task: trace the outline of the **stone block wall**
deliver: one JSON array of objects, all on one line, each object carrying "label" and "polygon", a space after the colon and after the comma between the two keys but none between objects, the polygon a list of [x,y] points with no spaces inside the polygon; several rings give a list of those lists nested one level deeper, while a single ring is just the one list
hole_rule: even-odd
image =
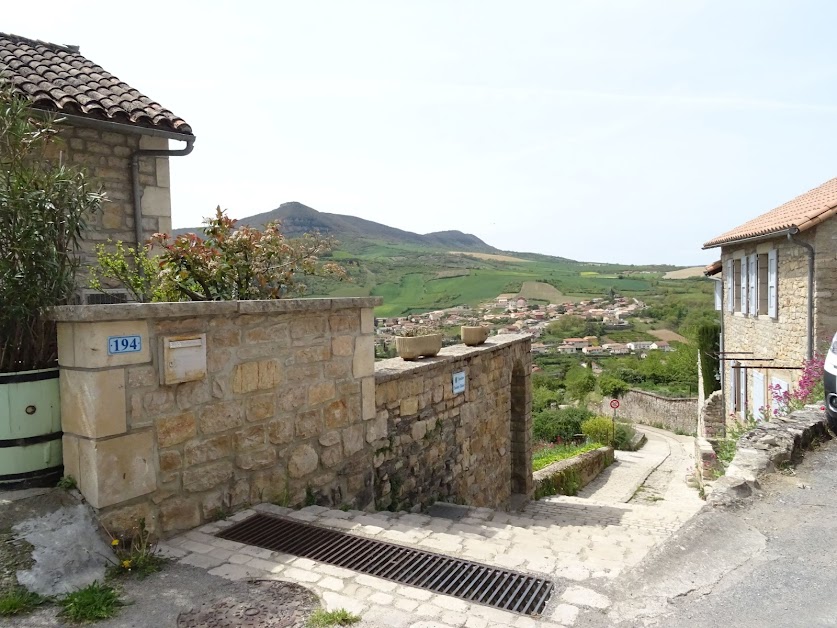
[{"label": "stone block wall", "polygon": [[[695,435],[698,424],[698,398],[671,398],[659,396],[645,391],[631,389],[620,398],[620,406],[617,411],[616,420],[657,426],[678,433]],[[610,399],[604,399],[597,410],[604,416],[611,417],[614,411],[609,406]]]},{"label": "stone block wall", "polygon": [[815,331],[814,336],[814,350],[821,353],[826,352],[837,329],[837,218],[832,217],[817,227],[814,235],[815,259],[814,322]]},{"label": "stone block wall", "polygon": [[[119,133],[62,124],[57,140],[49,149],[48,157],[85,169],[94,185],[103,187],[108,199],[101,212],[90,220],[82,242],[84,263],[88,264],[95,260],[94,246],[109,239],[122,241],[131,246],[135,244],[135,236],[131,165],[131,156],[138,149],[168,149],[168,140],[134,133]],[[142,157],[139,162],[144,240],[157,232],[170,233],[172,228],[169,161],[168,157]]]},{"label": "stone block wall", "polygon": [[[490,338],[485,344],[475,347],[460,345],[444,348],[438,357],[409,362],[396,358],[377,363],[375,372],[376,394],[375,431],[366,433],[374,452],[375,493],[377,509],[418,509],[439,501],[449,501],[484,507],[506,507],[513,493],[532,497],[531,436],[531,336],[510,334]],[[464,373],[466,384],[463,392],[456,394],[452,384],[454,373]]]},{"label": "stone block wall", "polygon": [[[364,508],[375,502],[371,444],[381,437],[376,417],[373,343],[375,298],[352,299],[303,299],[272,301],[135,304],[57,308],[65,472],[75,477],[83,495],[100,513],[109,528],[131,527],[140,516],[163,534],[199,525],[219,512],[266,500],[298,505],[308,500],[331,505]],[[194,343],[201,338],[206,348],[206,373],[194,381],[163,385],[163,371],[174,366],[163,363],[163,346],[168,341]],[[108,354],[108,344],[114,336],[139,336],[137,352]]]}]

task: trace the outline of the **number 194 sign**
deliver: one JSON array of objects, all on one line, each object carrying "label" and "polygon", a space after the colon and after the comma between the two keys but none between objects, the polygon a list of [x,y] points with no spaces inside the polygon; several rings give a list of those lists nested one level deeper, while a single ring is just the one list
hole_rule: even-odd
[{"label": "number 194 sign", "polygon": [[113,355],[127,353],[140,352],[142,348],[142,339],[140,335],[132,335],[128,336],[112,336],[108,338],[108,354]]}]

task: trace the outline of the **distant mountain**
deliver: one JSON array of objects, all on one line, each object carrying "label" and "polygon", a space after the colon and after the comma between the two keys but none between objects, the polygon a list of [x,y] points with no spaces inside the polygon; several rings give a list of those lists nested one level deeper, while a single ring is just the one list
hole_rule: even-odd
[{"label": "distant mountain", "polygon": [[[442,231],[430,233],[424,235],[402,230],[353,216],[320,212],[299,202],[288,202],[271,211],[240,219],[238,224],[256,227],[261,227],[270,222],[278,220],[282,223],[282,232],[289,237],[298,237],[308,232],[317,231],[324,235],[330,235],[340,240],[342,249],[353,249],[363,241],[381,241],[391,244],[412,246],[432,249],[466,251],[489,253],[498,252],[495,248],[487,244],[476,236],[458,231]],[[189,232],[195,232],[197,228],[175,229],[174,235]]]}]

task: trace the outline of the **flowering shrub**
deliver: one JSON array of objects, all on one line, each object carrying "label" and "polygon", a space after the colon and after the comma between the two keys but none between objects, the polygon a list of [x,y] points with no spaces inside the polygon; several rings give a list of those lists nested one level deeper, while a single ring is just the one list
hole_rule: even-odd
[{"label": "flowering shrub", "polygon": [[[821,354],[815,353],[812,359],[803,361],[801,377],[793,390],[784,390],[778,385],[772,385],[768,386],[772,402],[771,406],[766,410],[772,410],[772,416],[783,416],[795,410],[803,408],[807,404],[820,403],[824,400],[823,378],[825,357]],[[765,417],[768,412],[764,412]]]},{"label": "flowering shrub", "polygon": [[[115,253],[107,253],[104,247],[98,247],[97,253],[100,269],[93,272],[92,288],[102,288],[101,277],[117,280],[139,300],[148,301],[191,300],[195,301],[275,299],[304,293],[306,286],[300,280],[302,276],[332,276],[342,279],[346,277],[346,271],[338,264],[320,261],[320,257],[333,249],[337,243],[333,238],[308,233],[297,239],[288,239],[281,233],[279,222],[268,223],[263,230],[250,227],[236,227],[237,220],[228,217],[219,207],[214,217],[205,220],[201,236],[191,233],[180,235],[173,239],[167,234],[156,233],[142,248],[126,248],[118,241]],[[160,255],[152,256],[155,250],[161,250]]]}]

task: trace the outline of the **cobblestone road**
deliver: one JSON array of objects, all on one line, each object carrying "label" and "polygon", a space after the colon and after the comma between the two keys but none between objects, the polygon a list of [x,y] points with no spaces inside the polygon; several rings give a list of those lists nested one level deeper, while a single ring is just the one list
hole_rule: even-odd
[{"label": "cobblestone road", "polygon": [[[510,513],[473,508],[459,521],[421,514],[330,510],[316,505],[295,512],[266,503],[170,540],[162,548],[174,558],[232,580],[269,577],[294,581],[314,589],[328,609],[343,608],[362,615],[364,625],[397,628],[525,626],[572,626],[581,607],[606,609],[611,601],[595,589],[640,562],[649,550],[685,523],[703,504],[696,491],[686,485],[685,478],[693,464],[693,439],[643,427],[650,442],[639,452],[617,452],[617,462],[576,497],[555,496],[530,503],[522,513]],[[366,575],[305,559],[216,538],[213,533],[251,515],[256,511],[274,513],[356,534],[549,577],[556,583],[555,593],[543,616],[537,620]],[[654,484],[654,500],[644,500],[642,487],[647,482]]]}]

